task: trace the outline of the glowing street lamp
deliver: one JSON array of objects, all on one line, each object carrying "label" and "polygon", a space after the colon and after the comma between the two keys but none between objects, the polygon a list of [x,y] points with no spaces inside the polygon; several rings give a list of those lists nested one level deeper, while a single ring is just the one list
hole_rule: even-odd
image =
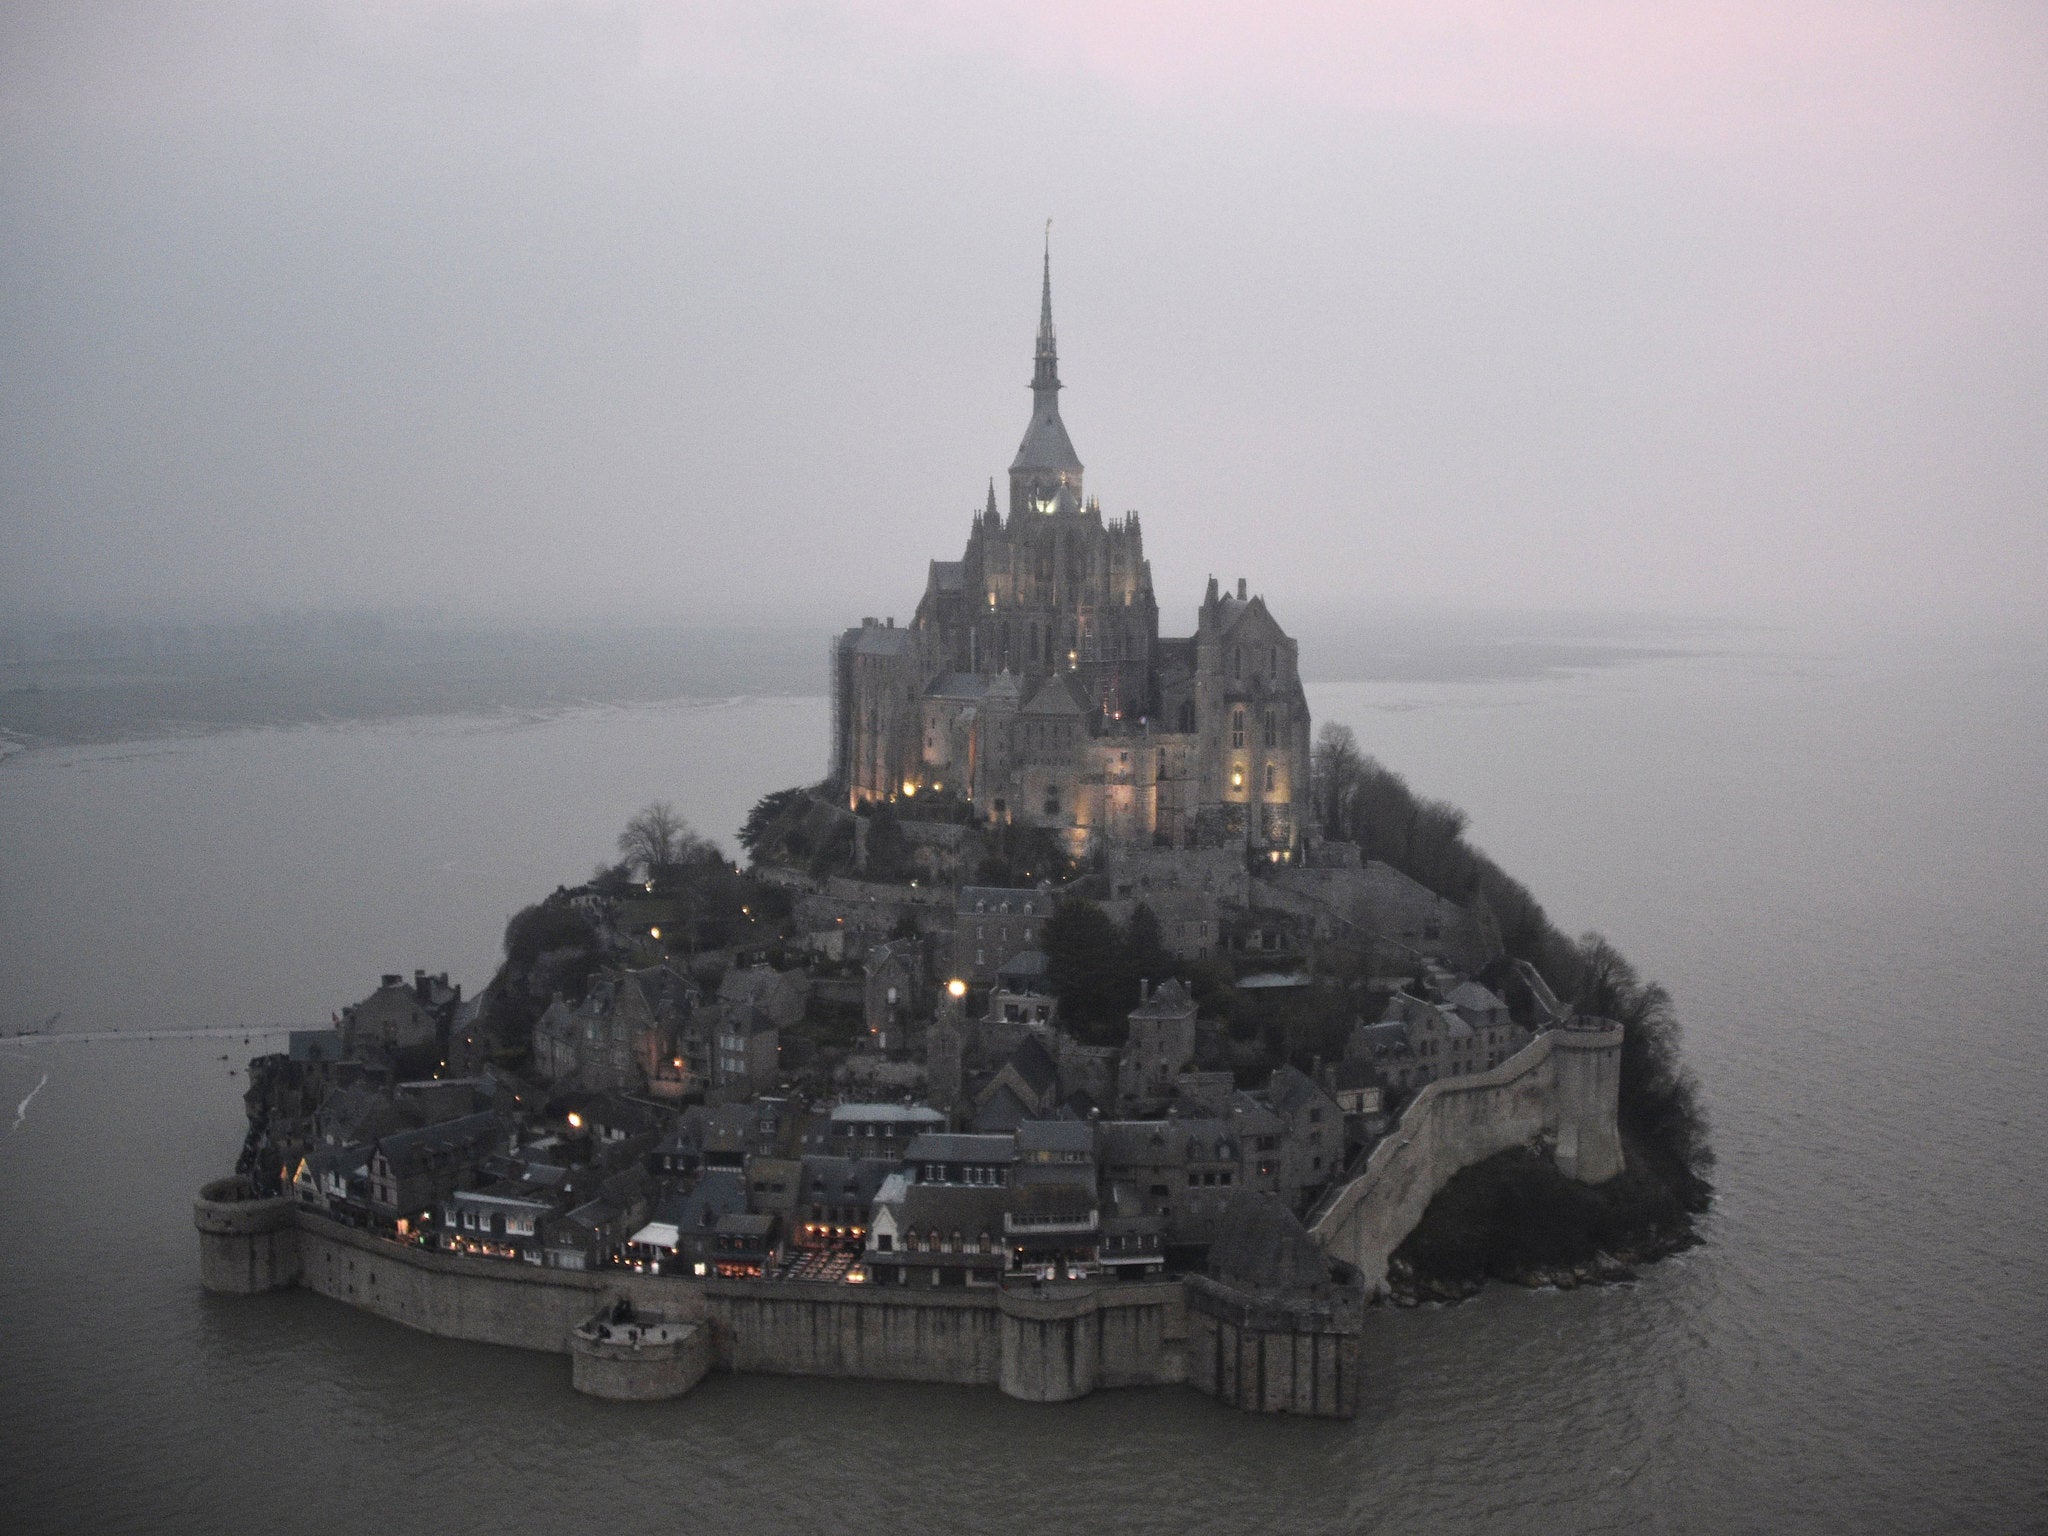
[{"label": "glowing street lamp", "polygon": [[949,996],[956,1000],[964,998],[968,991],[968,985],[963,979],[955,978],[948,982],[947,989]]}]

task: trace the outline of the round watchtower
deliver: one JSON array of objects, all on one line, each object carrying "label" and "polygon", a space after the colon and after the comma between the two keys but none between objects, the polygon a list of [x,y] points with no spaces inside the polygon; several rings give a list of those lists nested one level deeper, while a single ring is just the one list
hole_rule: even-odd
[{"label": "round watchtower", "polygon": [[295,1204],[290,1196],[257,1197],[246,1179],[238,1176],[213,1181],[204,1186],[194,1204],[194,1221],[200,1235],[202,1285],[210,1292],[235,1295],[259,1294],[292,1286],[300,1276]]},{"label": "round watchtower", "polygon": [[1613,1021],[1591,1017],[1574,1019],[1552,1033],[1556,1127],[1556,1162],[1561,1172],[1583,1184],[1598,1186],[1622,1171],[1624,1160],[1618,1132],[1618,1107],[1623,1026]]}]

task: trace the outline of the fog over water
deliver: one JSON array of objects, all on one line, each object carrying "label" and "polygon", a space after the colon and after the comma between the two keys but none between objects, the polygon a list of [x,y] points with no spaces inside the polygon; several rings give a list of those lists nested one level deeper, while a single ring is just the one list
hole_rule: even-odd
[{"label": "fog over water", "polygon": [[909,611],[927,556],[949,557],[1024,428],[1042,220],[1051,215],[1066,422],[1107,512],[1142,511],[1167,614],[1190,613],[1206,574],[1249,575],[1288,625],[1397,601],[1690,610],[1784,607],[2040,626],[2048,551],[2041,405],[2048,376],[2048,10],[2026,0],[1684,0],[1679,3],[1211,0],[1175,6],[1012,0],[135,0],[0,7],[0,615],[412,607],[494,615],[734,623]]},{"label": "fog over water", "polygon": [[[1703,1247],[1618,1288],[1562,1294],[1493,1289],[1472,1305],[1371,1317],[1365,1409],[1354,1424],[1259,1421],[1181,1391],[1107,1393],[1052,1409],[977,1391],[726,1376],[673,1404],[621,1408],[576,1397],[563,1359],[430,1340],[307,1295],[228,1301],[200,1293],[189,1197],[239,1145],[242,1040],[0,1046],[0,1106],[35,1096],[0,1143],[1,1483],[12,1529],[211,1530],[258,1498],[263,1529],[428,1531],[596,1524],[619,1530],[844,1528],[1014,1529],[1019,1509],[1047,1527],[1173,1530],[2032,1532],[2048,1506],[2038,1430],[2048,1401],[2048,1238],[2038,1218],[2048,976],[2048,659],[2037,650],[1876,655],[1747,642],[1686,656],[1528,677],[1317,683],[1310,702],[1418,785],[1472,811],[1475,836],[1572,928],[1599,927],[1675,992],[1715,1124],[1720,1194]],[[0,992],[11,1028],[63,1010],[57,1029],[303,1022],[363,994],[379,971],[425,965],[480,983],[508,911],[601,858],[623,814],[658,793],[723,833],[760,789],[815,776],[826,722],[822,699],[587,708],[521,718],[402,720],[27,752],[0,763]]]}]

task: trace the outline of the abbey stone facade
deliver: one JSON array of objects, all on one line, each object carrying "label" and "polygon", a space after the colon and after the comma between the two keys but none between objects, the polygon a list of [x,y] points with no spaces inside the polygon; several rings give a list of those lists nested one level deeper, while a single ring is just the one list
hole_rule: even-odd
[{"label": "abbey stone facade", "polygon": [[852,806],[930,791],[956,793],[994,822],[1020,820],[1057,829],[1077,855],[1105,842],[1244,848],[1256,856],[1289,863],[1297,857],[1308,788],[1310,720],[1298,668],[1298,647],[1241,579],[1232,593],[1210,579],[1191,637],[1163,638],[1137,513],[1105,519],[1096,500],[1083,494],[1083,468],[1061,419],[1048,255],[1036,347],[1031,418],[1010,471],[1007,513],[999,509],[994,486],[972,524],[962,559],[931,562],[926,590],[908,626],[867,618],[832,644],[832,778]]}]

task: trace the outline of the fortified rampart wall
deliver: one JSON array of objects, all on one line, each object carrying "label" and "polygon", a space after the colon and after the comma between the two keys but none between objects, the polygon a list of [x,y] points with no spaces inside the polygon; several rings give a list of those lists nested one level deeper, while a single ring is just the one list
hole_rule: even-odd
[{"label": "fortified rampart wall", "polygon": [[1549,1135],[1560,1170],[1586,1184],[1600,1184],[1623,1167],[1617,1123],[1622,1026],[1603,1020],[1584,1020],[1541,1034],[1514,1056],[1489,1072],[1432,1082],[1419,1091],[1393,1131],[1374,1149],[1362,1173],[1323,1204],[1310,1229],[1328,1252],[1358,1267],[1370,1292],[1384,1291],[1390,1255],[1421,1220],[1432,1198],[1455,1173],[1498,1153]]},{"label": "fortified rampart wall", "polygon": [[[327,1219],[284,1200],[199,1201],[194,1217],[202,1232],[202,1277],[209,1288],[243,1295],[295,1284],[399,1324],[442,1337],[556,1353],[573,1352],[575,1332],[601,1309],[623,1299],[638,1313],[704,1326],[711,1362],[736,1371],[999,1386],[1011,1396],[1034,1401],[1067,1401],[1101,1387],[1170,1385],[1187,1381],[1188,1310],[1183,1285],[1177,1281],[1008,1289],[911,1289],[556,1270],[404,1245]],[[623,1379],[628,1352],[584,1350],[604,1357],[607,1380]],[[648,1371],[655,1374],[657,1355],[647,1352]]]},{"label": "fortified rampart wall", "polygon": [[[255,1199],[239,1180],[216,1180],[195,1202],[203,1284],[218,1293],[251,1294],[297,1285],[435,1336],[558,1353],[572,1352],[572,1335],[601,1309],[625,1300],[637,1312],[704,1329],[690,1348],[641,1353],[644,1395],[661,1395],[660,1383],[696,1380],[691,1351],[728,1370],[993,1386],[1024,1401],[1068,1401],[1102,1387],[1185,1383],[1247,1410],[1346,1416],[1356,1412],[1360,1322],[1354,1306],[1275,1307],[1199,1280],[958,1290],[707,1279],[550,1269],[399,1244],[300,1209],[290,1198]],[[1457,1170],[1546,1133],[1566,1174],[1596,1184],[1618,1172],[1619,1026],[1595,1021],[1546,1033],[1492,1072],[1426,1086],[1360,1174],[1329,1200],[1311,1229],[1328,1251],[1359,1269],[1369,1290],[1384,1287],[1388,1257]],[[613,1396],[636,1395],[633,1351],[587,1346],[582,1374]]]}]

